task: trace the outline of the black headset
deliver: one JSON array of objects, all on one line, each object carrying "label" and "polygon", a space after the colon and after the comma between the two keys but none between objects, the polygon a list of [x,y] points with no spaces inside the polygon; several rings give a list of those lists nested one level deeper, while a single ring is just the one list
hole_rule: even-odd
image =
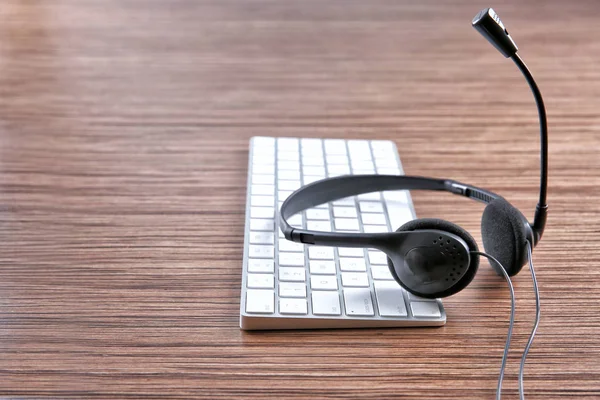
[{"label": "black headset", "polygon": [[[547,131],[546,112],[541,94],[531,74],[517,53],[517,47],[497,15],[492,9],[484,9],[472,20],[472,25],[506,57],[512,59],[525,77],[535,97],[539,115],[541,144],[540,192],[533,223],[529,223],[523,214],[502,197],[492,192],[452,180],[410,176],[376,175],[350,175],[326,179],[304,186],[293,193],[282,204],[279,214],[279,225],[286,239],[301,243],[327,246],[373,248],[386,252],[390,273],[402,287],[413,294],[428,298],[434,298],[450,296],[465,288],[475,276],[479,263],[478,247],[476,242],[468,232],[454,223],[434,218],[412,220],[401,226],[395,232],[370,234],[362,233],[323,232],[294,228],[286,220],[293,215],[317,205],[360,194],[390,190],[427,190],[444,191],[468,197],[486,204],[481,221],[481,233],[485,251],[497,260],[511,277],[516,275],[528,259],[528,244],[532,249],[541,239],[547,219]],[[498,270],[499,266],[492,262],[492,266]]]}]

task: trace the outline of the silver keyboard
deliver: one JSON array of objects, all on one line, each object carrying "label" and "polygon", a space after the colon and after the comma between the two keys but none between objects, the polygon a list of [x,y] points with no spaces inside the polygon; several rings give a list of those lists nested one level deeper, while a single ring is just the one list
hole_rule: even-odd
[{"label": "silver keyboard", "polygon": [[[254,137],[250,142],[243,265],[240,307],[240,327],[245,330],[431,326],[445,325],[446,315],[441,301],[419,298],[405,291],[394,281],[388,268],[386,254],[372,249],[320,247],[291,242],[284,238],[277,221],[277,210],[288,196],[303,185],[328,177],[352,174],[404,174],[394,142],[378,141],[329,139]],[[343,199],[307,210],[292,217],[289,221],[292,226],[322,231],[367,232],[388,232],[416,217],[409,191],[391,191],[371,193]]]}]

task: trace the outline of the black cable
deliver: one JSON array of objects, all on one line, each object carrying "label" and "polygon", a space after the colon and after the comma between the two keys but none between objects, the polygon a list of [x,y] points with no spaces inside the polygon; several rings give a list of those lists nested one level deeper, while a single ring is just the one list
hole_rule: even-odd
[{"label": "black cable", "polygon": [[501,367],[497,385],[496,396],[497,400],[501,399],[502,384],[511,341],[515,318],[515,311],[516,307],[514,289],[510,278],[502,264],[494,257],[486,253],[478,251],[471,251],[470,254],[476,254],[484,257],[500,266],[500,269],[509,287],[511,298],[511,309],[508,332],[502,359]]},{"label": "black cable", "polygon": [[527,242],[527,246],[529,262],[530,272],[531,272],[536,302],[536,314],[534,326],[530,335],[522,356],[520,366],[518,382],[519,380],[519,390],[520,400],[525,400],[524,391],[523,377],[524,375],[524,368],[526,360],[527,355],[532,344],[539,324],[541,312],[540,299],[536,275],[535,274],[532,258],[532,253],[531,246],[529,242]]}]

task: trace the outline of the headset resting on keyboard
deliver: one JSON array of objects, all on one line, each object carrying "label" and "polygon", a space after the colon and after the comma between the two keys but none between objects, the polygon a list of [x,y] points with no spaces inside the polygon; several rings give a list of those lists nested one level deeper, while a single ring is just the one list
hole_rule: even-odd
[{"label": "headset resting on keyboard", "polygon": [[541,94],[531,74],[517,53],[518,48],[495,12],[490,8],[479,12],[472,21],[473,26],[505,56],[512,59],[525,77],[535,97],[539,115],[541,140],[541,165],[539,199],[533,223],[529,223],[520,211],[499,195],[470,185],[446,179],[404,176],[344,176],[315,182],[299,189],[286,199],[280,210],[280,227],[287,239],[295,242],[328,246],[367,247],[379,249],[387,254],[390,271],[397,282],[408,291],[419,296],[433,298],[450,296],[465,288],[473,279],[478,268],[480,252],[474,239],[466,230],[451,222],[433,218],[410,221],[391,233],[359,233],[323,232],[294,228],[286,220],[296,213],[319,204],[350,196],[376,191],[395,190],[428,190],[445,191],[465,196],[487,204],[481,219],[481,233],[485,250],[491,257],[491,264],[500,273],[502,267],[509,276],[516,275],[527,261],[529,252],[542,237],[547,217],[546,193],[547,189],[547,126],[545,109]]}]

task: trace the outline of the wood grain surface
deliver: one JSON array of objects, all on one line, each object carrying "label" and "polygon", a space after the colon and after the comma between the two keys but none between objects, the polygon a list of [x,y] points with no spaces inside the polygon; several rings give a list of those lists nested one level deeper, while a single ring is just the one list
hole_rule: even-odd
[{"label": "wood grain surface", "polygon": [[[600,399],[600,160],[600,4],[596,1],[502,1],[494,5],[480,1],[381,1],[3,0],[0,5],[0,391],[2,397],[191,398],[321,398],[490,399],[494,396],[509,311],[508,290],[485,262],[472,285],[446,302],[448,325],[434,329],[384,329],[247,333],[239,330],[239,303],[249,137],[254,135],[378,139],[395,140],[407,174],[455,178],[501,193],[530,217],[538,195],[538,126],[534,101],[520,72],[470,27],[471,18],[483,7],[495,5],[542,89],[547,104],[550,130],[550,212],[547,232],[534,254],[542,296],[542,322],[526,368],[527,399]],[[468,229],[480,243],[479,224],[483,206],[454,196],[421,192],[413,194],[418,216],[446,218]],[[518,300],[516,330],[505,383],[505,399],[516,399],[518,363],[535,315],[530,276],[525,269],[514,281]]]}]

